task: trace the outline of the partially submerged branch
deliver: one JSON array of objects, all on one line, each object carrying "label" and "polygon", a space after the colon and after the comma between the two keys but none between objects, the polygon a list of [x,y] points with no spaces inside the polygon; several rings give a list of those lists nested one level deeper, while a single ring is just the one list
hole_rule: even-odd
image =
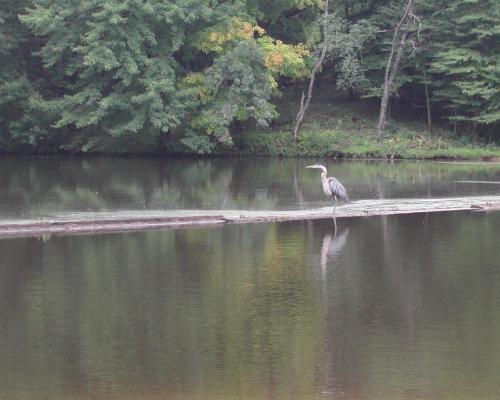
[{"label": "partially submerged branch", "polygon": [[[259,210],[254,211],[236,210],[182,210],[157,212],[84,213],[69,215],[60,215],[43,220],[32,220],[0,221],[0,237],[89,234],[172,228],[183,226],[207,226],[224,223],[239,223],[289,221],[332,218],[332,207],[304,210],[271,211]],[[337,207],[335,218],[354,217],[361,217],[415,213],[464,210],[500,210],[500,196],[483,196],[479,197],[445,198],[439,199],[374,199],[356,201]]]}]

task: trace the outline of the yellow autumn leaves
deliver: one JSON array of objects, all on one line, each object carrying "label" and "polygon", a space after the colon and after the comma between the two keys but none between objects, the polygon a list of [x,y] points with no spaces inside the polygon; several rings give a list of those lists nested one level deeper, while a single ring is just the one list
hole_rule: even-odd
[{"label": "yellow autumn leaves", "polygon": [[310,53],[308,49],[302,44],[294,45],[286,44],[279,40],[276,40],[268,36],[264,36],[256,40],[263,51],[264,55],[264,63],[271,73],[276,77],[279,75],[287,76],[293,78],[298,78],[306,76],[308,74],[309,70],[306,64],[306,58]]},{"label": "yellow autumn leaves", "polygon": [[[306,58],[310,54],[307,48],[302,44],[295,45],[287,44],[268,36],[263,28],[257,25],[244,20],[239,17],[233,17],[227,26],[223,27],[212,27],[201,32],[196,41],[197,47],[202,51],[206,53],[222,53],[229,50],[233,46],[235,41],[251,40],[255,40],[263,52],[264,58],[264,64],[269,71],[273,75],[273,80],[280,75],[296,78],[305,77],[308,73],[308,69],[306,63]],[[273,82],[273,86],[277,86],[276,82]]]},{"label": "yellow autumn leaves", "polygon": [[232,17],[230,20],[228,25],[222,26],[211,27],[204,30],[199,33],[195,43],[200,50],[206,53],[214,52],[215,53],[221,53],[229,49],[234,41],[245,40],[250,40],[257,36],[263,35],[265,34],[265,30],[257,25],[248,22],[239,17]]}]

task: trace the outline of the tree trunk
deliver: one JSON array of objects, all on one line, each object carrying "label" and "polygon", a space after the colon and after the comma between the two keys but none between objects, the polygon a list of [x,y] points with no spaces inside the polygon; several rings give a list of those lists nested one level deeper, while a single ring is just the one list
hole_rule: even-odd
[{"label": "tree trunk", "polygon": [[426,98],[427,118],[427,127],[430,135],[431,134],[432,136],[432,121],[431,106],[429,92],[427,83],[425,83],[424,86],[425,94]]},{"label": "tree trunk", "polygon": [[307,94],[306,98],[303,92],[301,100],[300,108],[296,116],[296,122],[293,131],[294,142],[297,140],[298,134],[306,112],[310,104],[316,75],[324,61],[326,55],[327,43],[327,34],[328,12],[329,0],[325,0],[325,4],[323,30],[324,31],[323,44],[320,56],[314,65],[310,76],[310,80]]},{"label": "tree trunk", "polygon": [[[349,3],[347,2],[346,1],[344,9],[345,13],[345,19],[347,22],[346,27],[347,25],[347,33],[350,33],[350,24],[349,7]],[[350,102],[354,100],[354,91],[352,87],[349,87],[347,90],[347,100]]]},{"label": "tree trunk", "polygon": [[[398,71],[401,58],[407,38],[408,38],[411,21],[408,17],[413,8],[414,0],[408,0],[405,10],[401,19],[396,26],[393,37],[391,51],[387,62],[384,79],[383,94],[381,101],[381,104],[377,129],[379,139],[381,139],[383,134],[387,118],[387,109],[390,95],[390,91]],[[405,26],[401,34],[401,26],[406,22]],[[399,45],[396,52],[396,46],[399,40]],[[394,57],[395,50],[397,55]]]},{"label": "tree trunk", "polygon": [[455,112],[454,127],[453,129],[454,133],[454,137],[458,136],[457,135],[457,119],[456,119],[458,112],[458,108],[459,107],[455,106]]},{"label": "tree trunk", "polygon": [[430,97],[427,78],[426,72],[425,62],[424,61],[423,65],[424,89],[426,101],[427,119],[427,128],[430,134],[432,135],[432,123],[431,104]]}]

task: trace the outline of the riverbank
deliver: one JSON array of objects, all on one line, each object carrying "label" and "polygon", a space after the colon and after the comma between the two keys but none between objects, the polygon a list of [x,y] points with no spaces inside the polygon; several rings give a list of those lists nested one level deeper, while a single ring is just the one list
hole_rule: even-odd
[{"label": "riverbank", "polygon": [[500,150],[498,133],[472,132],[460,127],[455,131],[448,121],[442,120],[435,123],[433,131],[428,131],[422,114],[406,105],[399,105],[399,118],[389,118],[384,138],[379,139],[375,133],[379,105],[377,101],[359,100],[347,101],[344,95],[335,97],[324,91],[318,91],[311,104],[296,142],[292,134],[298,102],[300,102],[299,93],[288,93],[275,102],[278,118],[267,128],[257,127],[252,123],[242,123],[233,128],[231,133],[232,145],[216,143],[208,137],[203,137],[201,142],[206,141],[205,146],[190,147],[182,143],[183,136],[172,135],[167,139],[157,141],[146,140],[142,142],[142,136],[133,137],[115,138],[99,146],[80,151],[71,151],[59,145],[44,150],[23,148],[7,150],[0,147],[0,154],[87,155],[184,156],[230,156],[309,157],[359,159],[390,159],[469,160],[500,161]]},{"label": "riverbank", "polygon": [[292,132],[298,100],[290,94],[276,104],[280,117],[270,128],[252,129],[245,129],[234,135],[234,148],[227,151],[231,154],[294,157],[354,158],[401,159],[441,159],[464,160],[493,160],[500,159],[500,146],[493,144],[485,144],[486,138],[482,138],[482,142],[473,143],[474,133],[459,130],[455,132],[447,125],[436,125],[432,133],[428,131],[422,115],[414,114],[411,108],[405,108],[406,117],[390,119],[387,125],[386,134],[380,141],[375,134],[379,103],[359,100],[347,102],[344,97],[332,97],[326,92],[319,91],[307,114],[297,141],[293,141]]},{"label": "riverbank", "polygon": [[416,109],[405,103],[399,102],[386,126],[386,134],[380,141],[375,133],[379,109],[379,102],[375,100],[363,99],[348,100],[344,94],[320,88],[316,91],[305,118],[297,142],[293,140],[292,133],[301,93],[297,86],[284,92],[283,96],[275,101],[278,118],[266,129],[243,124],[232,132],[234,147],[219,148],[214,152],[221,155],[245,155],[295,157],[351,158],[358,159],[374,158],[379,159],[436,159],[459,160],[493,160],[500,159],[500,146],[495,142],[496,134],[487,135],[483,132],[470,132],[463,126],[458,125],[456,129],[446,120],[436,118],[432,132],[428,131],[426,124],[426,114],[420,109]]},{"label": "riverbank", "polygon": [[295,143],[289,131],[265,132],[247,132],[236,139],[235,148],[221,154],[253,155],[268,156],[297,157],[353,158],[360,159],[366,158],[389,159],[442,159],[465,160],[495,160],[500,159],[500,147],[492,145],[480,145],[466,144],[456,139],[426,136],[417,134],[397,134],[386,137],[379,141],[375,137],[362,134],[355,135],[348,131],[320,130],[316,131],[304,131]]}]

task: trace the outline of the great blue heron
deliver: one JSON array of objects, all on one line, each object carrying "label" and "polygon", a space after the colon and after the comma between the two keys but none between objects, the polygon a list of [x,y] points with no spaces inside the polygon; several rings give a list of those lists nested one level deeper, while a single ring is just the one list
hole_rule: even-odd
[{"label": "great blue heron", "polygon": [[344,201],[349,202],[349,198],[346,190],[342,184],[334,177],[327,177],[327,169],[323,165],[319,164],[316,164],[305,167],[308,168],[322,169],[321,178],[324,193],[329,197],[335,197],[335,203],[334,210],[333,214],[335,215],[335,210],[337,206],[337,197]]}]

